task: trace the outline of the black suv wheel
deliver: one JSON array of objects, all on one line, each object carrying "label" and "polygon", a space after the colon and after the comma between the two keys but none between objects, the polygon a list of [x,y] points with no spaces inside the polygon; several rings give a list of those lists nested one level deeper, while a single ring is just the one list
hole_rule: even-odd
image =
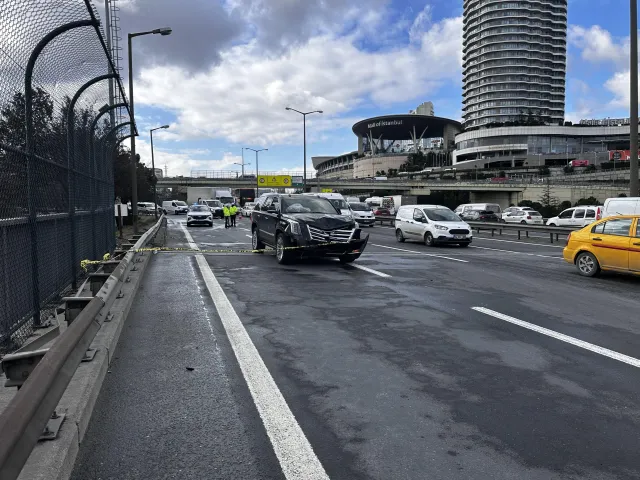
[{"label": "black suv wheel", "polygon": [[290,243],[285,234],[279,233],[276,239],[276,257],[279,264],[287,264],[291,262],[292,258],[292,251],[287,249],[290,247]]},{"label": "black suv wheel", "polygon": [[265,247],[265,243],[261,242],[258,236],[258,228],[254,226],[252,233],[252,249],[255,250],[260,250],[262,251]]}]

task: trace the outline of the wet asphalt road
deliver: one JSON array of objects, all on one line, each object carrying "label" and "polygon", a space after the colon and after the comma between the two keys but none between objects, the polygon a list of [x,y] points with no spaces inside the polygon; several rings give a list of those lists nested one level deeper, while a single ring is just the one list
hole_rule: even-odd
[{"label": "wet asphalt road", "polygon": [[[330,479],[589,479],[640,478],[640,421],[638,368],[484,314],[472,309],[480,306],[636,358],[640,356],[640,279],[610,275],[585,280],[561,259],[562,245],[549,245],[547,236],[519,242],[514,236],[476,238],[469,249],[396,242],[392,229],[378,226],[365,231],[371,235],[365,254],[356,262],[372,272],[322,259],[279,267],[272,253],[205,254],[205,257]],[[192,254],[162,253],[154,256],[118,345],[115,364],[104,385],[76,464],[74,479],[183,478],[284,478],[274,453]],[[247,220],[241,219],[237,229],[189,228],[194,240],[202,250],[251,248]],[[178,217],[169,217],[169,246],[188,246]]]}]

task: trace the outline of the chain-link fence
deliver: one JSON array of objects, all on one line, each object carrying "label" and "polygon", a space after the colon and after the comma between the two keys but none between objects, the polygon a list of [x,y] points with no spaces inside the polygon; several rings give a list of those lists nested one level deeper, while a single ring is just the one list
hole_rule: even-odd
[{"label": "chain-link fence", "polygon": [[49,314],[47,307],[55,304],[64,290],[76,284],[81,274],[80,263],[82,259],[97,259],[115,246],[113,164],[113,153],[119,141],[130,134],[128,108],[121,82],[109,53],[96,8],[89,0],[0,0],[0,353],[19,346],[35,326],[41,325]]}]

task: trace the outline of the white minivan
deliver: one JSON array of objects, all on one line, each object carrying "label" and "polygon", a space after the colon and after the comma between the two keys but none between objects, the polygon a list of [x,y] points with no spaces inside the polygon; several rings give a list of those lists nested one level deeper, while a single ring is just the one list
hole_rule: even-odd
[{"label": "white minivan", "polygon": [[438,205],[407,205],[400,207],[395,219],[395,234],[398,242],[409,240],[423,242],[428,246],[433,246],[439,244],[457,244],[462,247],[467,247],[472,241],[472,234],[471,227],[447,207]]},{"label": "white minivan", "polygon": [[333,205],[340,213],[342,215],[353,215],[348,203],[340,193],[331,193],[327,192],[325,193],[314,193],[310,194],[313,195],[328,199]]},{"label": "white minivan", "polygon": [[181,214],[187,214],[188,210],[188,205],[184,201],[172,200],[167,201],[163,201],[162,208],[165,214],[172,214],[176,215]]},{"label": "white minivan", "polygon": [[550,226],[567,227],[579,227],[581,228],[594,222],[602,218],[602,207],[598,206],[577,206],[564,210],[557,216],[548,219],[546,225]]},{"label": "white minivan", "polygon": [[605,217],[617,215],[640,215],[640,197],[616,197],[614,198],[610,198],[606,200],[603,209],[603,218]]}]

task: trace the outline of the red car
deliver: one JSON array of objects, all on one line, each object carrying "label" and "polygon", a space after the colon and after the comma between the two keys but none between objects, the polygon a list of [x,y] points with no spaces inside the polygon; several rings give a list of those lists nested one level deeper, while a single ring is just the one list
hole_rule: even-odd
[{"label": "red car", "polygon": [[387,216],[391,215],[391,211],[388,208],[378,207],[374,209],[373,213],[377,216],[382,216],[387,215]]}]

